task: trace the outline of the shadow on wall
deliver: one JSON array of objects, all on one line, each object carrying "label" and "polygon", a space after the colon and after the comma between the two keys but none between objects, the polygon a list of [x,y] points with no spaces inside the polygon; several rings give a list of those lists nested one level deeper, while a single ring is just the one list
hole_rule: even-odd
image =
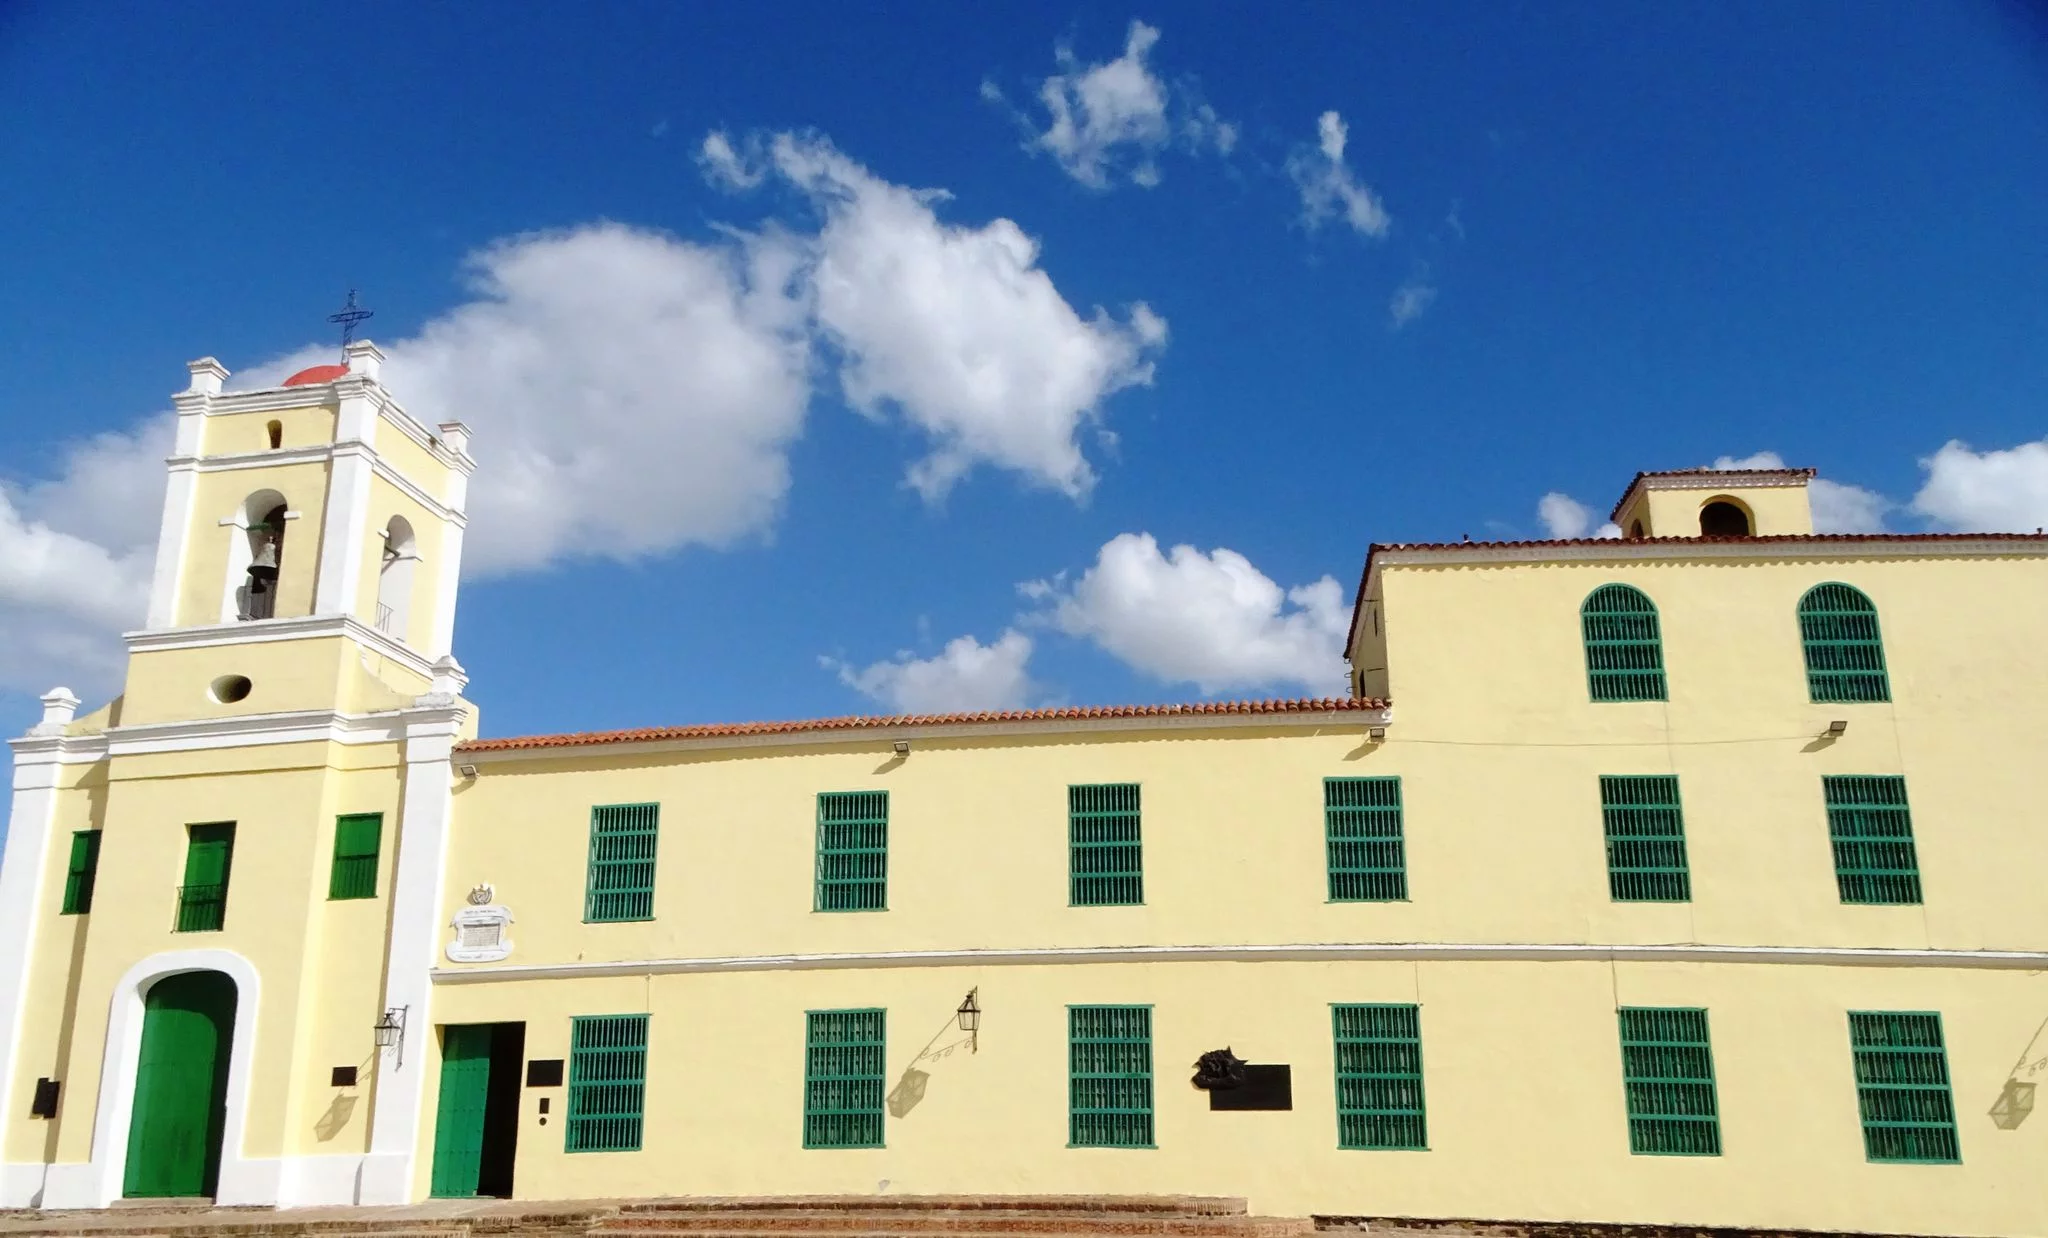
[{"label": "shadow on wall", "polygon": [[2036,1054],[2035,1050],[2044,1030],[2048,1030],[2048,1017],[2044,1017],[2011,1069],[2000,1093],[1987,1112],[2000,1130],[2017,1130],[2034,1109],[2037,1076],[2048,1075],[2048,1052]]}]

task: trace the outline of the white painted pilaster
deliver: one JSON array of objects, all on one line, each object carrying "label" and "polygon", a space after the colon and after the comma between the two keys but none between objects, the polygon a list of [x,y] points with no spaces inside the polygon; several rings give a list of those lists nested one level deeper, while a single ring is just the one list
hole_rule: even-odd
[{"label": "white painted pilaster", "polygon": [[[451,655],[465,530],[464,523],[446,521],[442,529],[442,553],[436,576],[434,624],[426,653],[429,658],[437,659]],[[462,422],[445,422],[436,426],[441,440],[462,462],[463,466],[449,470],[443,501],[448,510],[466,517],[466,498],[471,466],[467,452],[471,430]]]},{"label": "white painted pilaster", "polygon": [[[404,782],[392,892],[391,925],[383,1008],[406,1010],[402,1047],[379,1052],[371,1117],[370,1151],[362,1166],[359,1203],[367,1204],[411,1203],[425,1094],[427,1048],[434,1026],[430,1003],[432,971],[441,934],[441,904],[452,803],[453,770],[451,758],[463,712],[453,697],[460,684],[437,667],[433,693],[420,697],[416,708],[405,712]],[[364,1013],[373,1020],[382,1011]]]},{"label": "white painted pilaster", "polygon": [[[355,613],[360,593],[368,525],[371,481],[374,471],[374,457],[367,445],[346,445],[336,448],[330,472],[313,612],[322,615]],[[342,401],[345,413],[351,401]]]}]

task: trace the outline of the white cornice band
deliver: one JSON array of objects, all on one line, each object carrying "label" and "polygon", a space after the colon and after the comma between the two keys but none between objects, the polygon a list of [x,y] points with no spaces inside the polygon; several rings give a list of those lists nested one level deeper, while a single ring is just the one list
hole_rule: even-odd
[{"label": "white cornice band", "polygon": [[1049,718],[931,725],[907,722],[901,724],[807,729],[745,734],[721,734],[538,745],[530,747],[464,750],[458,754],[464,762],[477,764],[622,756],[662,752],[741,748],[821,746],[927,740],[948,740],[1083,733],[1285,728],[1358,730],[1392,723],[1392,709],[1335,710],[1258,713],[1184,713],[1086,718]]},{"label": "white cornice band", "polygon": [[433,678],[433,665],[419,652],[350,614],[308,616],[128,632],[123,637],[131,654],[147,651],[182,649],[341,637],[348,638],[425,678]]},{"label": "white cornice band", "polygon": [[577,978],[772,971],[1199,962],[1582,962],[1707,963],[2029,970],[2048,969],[2048,952],[2026,951],[1705,945],[1701,944],[1319,943],[1311,944],[1088,947],[942,950],[677,958],[632,961],[494,965],[433,969],[434,983],[448,985]]}]

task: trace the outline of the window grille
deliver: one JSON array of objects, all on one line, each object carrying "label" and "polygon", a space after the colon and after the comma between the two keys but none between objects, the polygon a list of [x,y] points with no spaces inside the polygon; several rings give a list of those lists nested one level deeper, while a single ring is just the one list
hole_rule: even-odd
[{"label": "window grille", "polygon": [[1922,892],[1904,778],[1899,776],[1824,776],[1823,781],[1830,835],[1840,899],[1849,904],[1920,904]]},{"label": "window grille", "polygon": [[1151,1034],[1151,1006],[1070,1006],[1070,1142],[1071,1147],[1149,1148],[1154,1146]]},{"label": "window grille", "polygon": [[805,1080],[804,1144],[806,1148],[884,1147],[886,1012],[880,1009],[808,1011]]},{"label": "window grille", "polygon": [[1428,1147],[1419,1028],[1419,1007],[1412,1004],[1337,1004],[1332,1006],[1336,1069],[1339,1147],[1345,1149],[1423,1150]]},{"label": "window grille", "polygon": [[61,910],[64,915],[88,914],[91,910],[102,836],[100,830],[84,830],[73,832]]},{"label": "window grille", "polygon": [[382,818],[378,813],[346,815],[338,818],[329,897],[333,900],[367,899],[376,897]]},{"label": "window grille", "polygon": [[1689,874],[1677,776],[1656,775],[1652,776],[1600,776],[1600,789],[1611,898],[1616,901],[1686,902],[1690,897]]},{"label": "window grille", "polygon": [[638,1151],[642,1144],[649,1015],[580,1016],[573,1018],[566,1145],[567,1152]]},{"label": "window grille", "polygon": [[1720,1155],[1721,1149],[1717,1102],[1706,1010],[1684,1008],[1622,1008],[1618,1010],[1631,1152],[1643,1155]]},{"label": "window grille", "polygon": [[1143,903],[1142,848],[1140,829],[1140,788],[1138,784],[1070,785],[1070,904],[1076,906],[1139,905]]},{"label": "window grille", "polygon": [[1326,778],[1324,779],[1328,897],[1333,901],[1394,901],[1407,899],[1401,789],[1399,777]]},{"label": "window grille", "polygon": [[1600,702],[1662,701],[1668,699],[1658,614],[1653,603],[1642,591],[1624,584],[1608,584],[1594,590],[1581,607],[1582,631],[1592,701]]},{"label": "window grille", "polygon": [[1940,1016],[1930,1012],[1853,1012],[1849,1014],[1859,1105],[1867,1157],[1871,1161],[1955,1163],[1961,1159]]},{"label": "window grille", "polygon": [[652,920],[658,829],[659,804],[648,803],[598,806],[592,810],[585,918],[586,923]]},{"label": "window grille", "polygon": [[1886,702],[1891,699],[1876,607],[1864,593],[1845,583],[1824,583],[1804,594],[1797,609],[1811,701],[1818,703]]},{"label": "window grille", "polygon": [[233,823],[213,823],[188,826],[188,846],[184,878],[180,887],[174,932],[221,931],[224,927],[224,914],[230,875],[235,827]]},{"label": "window grille", "polygon": [[887,909],[888,794],[884,791],[820,793],[817,798],[817,839],[815,909],[819,911],[877,911]]}]

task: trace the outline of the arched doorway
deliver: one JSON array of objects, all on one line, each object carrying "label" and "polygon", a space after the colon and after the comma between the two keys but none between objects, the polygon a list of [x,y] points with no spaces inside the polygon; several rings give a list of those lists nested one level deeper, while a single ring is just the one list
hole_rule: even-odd
[{"label": "arched doorway", "polygon": [[168,976],[152,985],[144,998],[144,1014],[122,1194],[128,1197],[214,1196],[218,1181],[226,1113],[226,1098],[237,997],[235,981],[219,971],[194,971]]}]

